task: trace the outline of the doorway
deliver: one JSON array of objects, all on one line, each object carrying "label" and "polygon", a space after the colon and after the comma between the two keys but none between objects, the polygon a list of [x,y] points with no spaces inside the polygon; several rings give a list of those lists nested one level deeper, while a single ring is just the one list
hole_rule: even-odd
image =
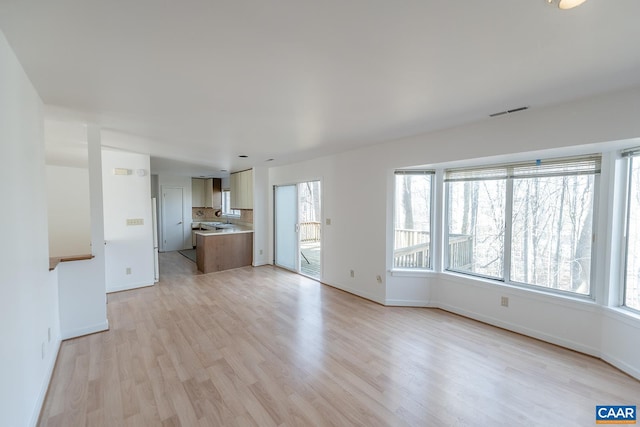
[{"label": "doorway", "polygon": [[274,246],[275,258],[274,263],[279,266],[321,281],[321,181],[310,181],[297,184],[278,186],[274,186]]},{"label": "doorway", "polygon": [[172,251],[184,249],[183,200],[183,188],[171,187],[162,187],[162,213],[163,251]]}]

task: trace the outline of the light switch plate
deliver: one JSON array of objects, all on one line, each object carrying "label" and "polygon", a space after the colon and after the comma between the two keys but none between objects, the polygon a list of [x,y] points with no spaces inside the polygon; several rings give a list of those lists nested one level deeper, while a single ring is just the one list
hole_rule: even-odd
[{"label": "light switch plate", "polygon": [[127,219],[127,226],[133,226],[140,225],[144,225],[144,219],[140,218],[136,218],[132,219]]}]

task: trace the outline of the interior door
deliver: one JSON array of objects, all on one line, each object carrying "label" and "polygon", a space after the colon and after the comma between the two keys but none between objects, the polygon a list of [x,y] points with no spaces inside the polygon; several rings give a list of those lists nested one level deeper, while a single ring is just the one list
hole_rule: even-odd
[{"label": "interior door", "polygon": [[297,272],[299,268],[298,215],[298,206],[297,185],[274,186],[275,248],[275,264],[281,267]]},{"label": "interior door", "polygon": [[163,198],[162,202],[163,210],[162,220],[163,224],[163,247],[164,251],[173,251],[183,249],[184,245],[183,188],[163,187]]}]

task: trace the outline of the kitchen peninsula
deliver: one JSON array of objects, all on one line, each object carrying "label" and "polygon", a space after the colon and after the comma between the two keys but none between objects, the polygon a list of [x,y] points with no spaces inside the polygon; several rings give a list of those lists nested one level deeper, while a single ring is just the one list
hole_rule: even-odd
[{"label": "kitchen peninsula", "polygon": [[252,265],[253,257],[253,231],[252,227],[232,224],[224,224],[225,227],[213,230],[207,230],[195,231],[196,239],[196,262],[198,270],[204,273],[210,273],[235,268]]}]

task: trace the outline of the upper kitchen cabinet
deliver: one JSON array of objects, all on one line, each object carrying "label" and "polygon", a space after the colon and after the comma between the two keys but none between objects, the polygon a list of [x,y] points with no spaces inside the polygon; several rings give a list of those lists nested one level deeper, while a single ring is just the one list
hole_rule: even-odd
[{"label": "upper kitchen cabinet", "polygon": [[192,207],[204,207],[204,179],[200,179],[192,178]]},{"label": "upper kitchen cabinet", "polygon": [[242,172],[232,173],[230,176],[230,203],[232,209],[253,209],[253,170],[251,169]]},{"label": "upper kitchen cabinet", "polygon": [[192,207],[210,208],[219,209],[221,208],[221,198],[222,194],[221,189],[221,180],[217,178],[210,179],[192,178]]}]

